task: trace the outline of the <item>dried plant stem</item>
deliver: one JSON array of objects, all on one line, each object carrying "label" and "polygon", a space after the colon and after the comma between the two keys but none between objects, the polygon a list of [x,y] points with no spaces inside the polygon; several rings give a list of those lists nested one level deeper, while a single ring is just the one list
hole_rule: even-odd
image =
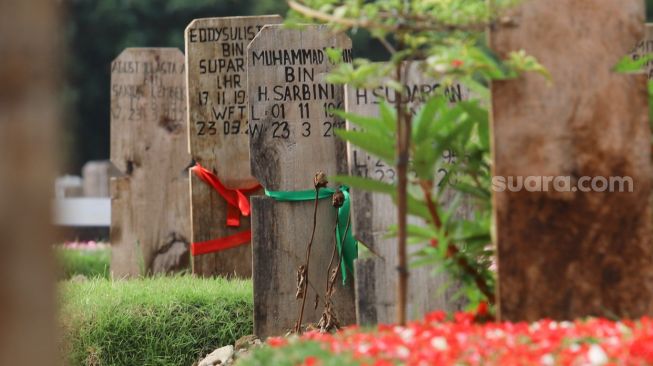
[{"label": "dried plant stem", "polygon": [[[338,276],[339,271],[336,272],[336,276],[332,278],[331,277],[332,266],[335,258],[337,260],[335,269],[337,270],[340,262],[340,257],[337,251],[337,237],[335,234],[335,230],[337,230],[338,224],[338,218],[336,218],[336,224],[334,232],[334,247],[331,259],[328,267],[327,278],[327,285],[325,297],[325,302],[330,301],[331,290],[334,286]],[[341,249],[344,245],[346,235],[350,228],[351,221],[351,217],[348,217],[344,235],[341,238],[341,244],[340,242]]]},{"label": "dried plant stem", "polygon": [[314,239],[317,223],[317,212],[319,200],[319,191],[320,187],[316,185],[315,190],[315,197],[313,219],[313,225],[311,237],[307,247],[305,267],[306,265],[306,280],[304,286],[304,297],[303,295],[298,321],[295,328],[296,333],[301,334],[301,328],[305,306],[306,300],[308,296],[307,290],[308,286],[309,274],[310,255],[312,246]]},{"label": "dried plant stem", "polygon": [[[397,270],[398,274],[397,289],[397,323],[402,326],[406,324],[407,295],[408,289],[407,247],[407,198],[409,151],[410,144],[411,124],[411,120],[405,116],[405,106],[403,103],[403,96],[401,91],[395,90],[395,106],[397,113],[397,143],[396,147],[397,163],[396,163],[398,182],[398,196],[397,201],[398,223],[398,242],[397,249],[398,261]],[[396,80],[401,84],[403,80],[402,73],[402,64],[400,61],[396,66]]]},{"label": "dried plant stem", "polygon": [[[467,260],[467,259],[459,255],[460,251],[458,247],[453,243],[448,243],[447,248],[447,257],[454,258],[459,267],[468,275],[472,277],[480,291],[485,295],[489,303],[493,304],[495,301],[495,295],[481,275],[476,270]],[[432,184],[427,181],[420,181],[420,186],[423,192],[429,213],[433,223],[437,229],[441,229],[442,223],[436,208],[436,204],[431,193]]]},{"label": "dried plant stem", "polygon": [[334,245],[331,258],[329,264],[327,268],[326,282],[325,299],[329,300],[329,293],[330,285],[332,285],[330,280],[332,267],[333,262],[337,254],[337,245],[338,247],[337,239],[336,230],[337,232],[339,222],[338,217],[338,215],[336,215],[336,220],[334,230]]}]

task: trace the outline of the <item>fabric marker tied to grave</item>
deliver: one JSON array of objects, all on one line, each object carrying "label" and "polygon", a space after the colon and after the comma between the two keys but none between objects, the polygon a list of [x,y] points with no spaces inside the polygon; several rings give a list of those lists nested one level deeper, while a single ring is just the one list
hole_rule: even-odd
[{"label": "fabric marker tied to grave", "polygon": [[[250,216],[251,210],[248,195],[262,188],[259,184],[250,188],[240,189],[232,189],[227,187],[221,182],[217,176],[197,163],[190,169],[194,174],[220,194],[224,198],[227,203],[227,212],[226,227],[240,227],[240,216]],[[241,245],[245,244],[251,241],[251,230],[247,230],[236,234],[225,237],[202,242],[196,242],[191,244],[191,253],[193,256],[211,253],[232,248]]]},{"label": "fabric marker tied to grave", "polygon": [[[354,238],[348,225],[350,213],[350,199],[349,188],[341,185],[340,190],[343,194],[345,198],[342,206],[338,208],[338,223],[336,233],[336,241],[341,263],[340,263],[343,280],[343,285],[346,281],[347,277],[347,272],[353,273],[353,262],[357,257],[357,242]],[[265,194],[270,197],[278,201],[307,201],[314,200],[316,196],[315,190],[287,191],[270,191],[265,188]],[[318,192],[318,199],[331,198],[337,191],[330,188],[321,188]]]}]

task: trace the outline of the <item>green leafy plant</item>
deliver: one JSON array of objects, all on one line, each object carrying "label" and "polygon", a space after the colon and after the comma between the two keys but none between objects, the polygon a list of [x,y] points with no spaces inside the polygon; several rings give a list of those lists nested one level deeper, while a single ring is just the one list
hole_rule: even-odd
[{"label": "green leafy plant", "polygon": [[[390,184],[359,177],[338,177],[334,179],[353,187],[390,194],[397,204],[398,222],[393,231],[398,237],[398,284],[397,288],[398,324],[405,324],[408,278],[407,242],[423,243],[418,262],[422,264],[441,262],[462,281],[467,296],[473,307],[481,301],[494,302],[494,279],[491,269],[490,149],[487,104],[489,93],[486,86],[490,80],[512,78],[525,71],[535,71],[548,78],[546,70],[532,57],[520,50],[510,53],[503,62],[490,52],[484,42],[484,31],[488,26],[499,27],[513,22],[504,15],[505,10],[516,4],[517,0],[495,0],[489,3],[477,0],[437,1],[406,0],[378,0],[370,3],[357,0],[290,0],[290,23],[301,23],[311,20],[326,22],[336,30],[351,30],[364,29],[385,46],[391,56],[387,63],[375,63],[363,58],[356,59],[351,63],[341,63],[329,76],[328,81],[368,89],[383,86],[394,91],[394,106],[381,102],[379,118],[343,113],[339,114],[360,128],[355,131],[338,131],[339,136],[396,168],[397,176],[396,183]],[[424,76],[439,80],[444,84],[461,83],[471,90],[474,99],[454,104],[440,95],[422,95],[419,100],[427,100],[413,115],[408,100],[406,64],[420,60]],[[460,203],[474,207],[474,217],[460,217],[455,214]],[[442,205],[441,194],[453,189],[459,197],[447,205]],[[424,218],[425,226],[407,225],[408,214]],[[340,59],[335,51],[330,51],[332,60]],[[442,170],[444,156],[450,163]],[[443,170],[445,176],[437,176]]]},{"label": "green leafy plant", "polygon": [[[407,195],[407,213],[422,218],[427,226],[406,225],[409,243],[421,246],[414,265],[444,263],[446,268],[462,281],[464,292],[474,306],[483,300],[494,301],[494,277],[490,269],[492,256],[490,230],[491,225],[490,156],[488,112],[476,101],[462,101],[452,106],[444,96],[432,96],[416,114],[412,122],[409,170],[410,180]],[[394,130],[391,126],[395,116],[395,110],[383,102],[379,118],[367,117],[342,112],[338,113],[360,128],[355,130],[337,132],[340,137],[392,164],[394,150],[382,151],[383,147],[393,146]],[[398,196],[396,185],[356,176],[337,176],[336,180],[357,188],[391,195],[396,201]],[[472,217],[461,217],[457,215],[461,205],[474,207]],[[392,227],[390,232],[397,235],[399,227]],[[443,204],[445,194],[450,204]]]}]

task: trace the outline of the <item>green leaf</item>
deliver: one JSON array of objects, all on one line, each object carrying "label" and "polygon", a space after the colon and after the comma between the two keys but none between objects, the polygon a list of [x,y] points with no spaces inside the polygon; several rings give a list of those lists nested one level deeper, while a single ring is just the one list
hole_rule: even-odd
[{"label": "green leaf", "polygon": [[431,223],[431,218],[430,213],[426,204],[424,201],[418,199],[410,194],[409,193],[407,198],[408,208],[408,213],[411,215],[417,216]]},{"label": "green leaf", "polygon": [[379,109],[381,118],[387,128],[392,131],[396,131],[397,117],[395,109],[391,107],[386,101],[382,101],[379,105]]},{"label": "green leaf", "polygon": [[480,188],[480,187],[463,182],[459,182],[451,185],[456,189],[461,192],[466,193],[478,197],[482,199],[491,199],[491,193],[486,189]]},{"label": "green leaf", "polygon": [[[432,227],[419,225],[407,224],[406,227],[408,236],[414,237],[423,240],[428,240],[436,238],[438,234]],[[398,234],[398,225],[394,224],[388,227],[388,234],[395,236]]]},{"label": "green leaf", "polygon": [[396,130],[388,130],[382,119],[378,117],[373,117],[362,115],[337,110],[333,111],[336,115],[343,119],[345,119],[366,131],[375,132],[381,135],[386,135],[389,137],[393,137],[392,133]]},{"label": "green leaf", "polygon": [[620,73],[625,73],[640,72],[649,61],[653,60],[653,54],[649,53],[644,55],[640,57],[634,58],[630,55],[625,56],[614,66],[614,71]]},{"label": "green leaf", "polygon": [[471,77],[464,77],[459,80],[462,85],[466,86],[470,90],[470,94],[476,99],[481,100],[490,100],[491,96],[490,91],[487,85],[478,81]]},{"label": "green leaf", "polygon": [[434,119],[437,111],[447,104],[443,96],[435,96],[430,98],[427,102],[418,112],[413,121],[413,135],[412,137],[416,144],[418,144],[427,138],[427,134],[431,123],[434,123]]},{"label": "green leaf", "polygon": [[336,129],[335,134],[342,139],[351,143],[356,146],[361,148],[369,153],[374,155],[382,159],[389,165],[393,165],[395,157],[394,152],[394,141],[390,140],[386,137],[367,131],[355,131],[340,129]]},{"label": "green leaf", "polygon": [[339,175],[329,177],[330,181],[331,180],[348,186],[352,188],[365,190],[367,191],[383,193],[393,196],[396,195],[396,186],[391,184],[382,182],[377,180],[356,176]]},{"label": "green leaf", "polygon": [[338,48],[326,48],[325,51],[330,61],[335,64],[343,62],[342,61],[342,49]]}]

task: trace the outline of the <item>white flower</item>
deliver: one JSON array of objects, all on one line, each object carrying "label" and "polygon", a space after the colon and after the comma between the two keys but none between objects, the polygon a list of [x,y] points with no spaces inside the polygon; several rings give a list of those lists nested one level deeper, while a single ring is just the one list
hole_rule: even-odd
[{"label": "white flower", "polygon": [[494,329],[492,330],[487,331],[486,336],[489,339],[499,339],[505,336],[504,332],[500,329]]},{"label": "white flower", "polygon": [[410,355],[410,350],[407,348],[403,346],[400,346],[397,350],[397,356],[401,359],[407,359]]},{"label": "white flower", "polygon": [[601,346],[594,344],[589,348],[587,356],[590,363],[592,365],[598,366],[606,364],[608,362],[608,358],[605,352]]},{"label": "white flower", "polygon": [[543,355],[540,359],[540,363],[544,366],[553,366],[555,363],[554,357],[550,354],[545,354],[547,355]]},{"label": "white flower", "polygon": [[616,324],[616,328],[623,334],[630,334],[631,332],[630,328],[626,326],[626,325],[619,321]]},{"label": "white flower", "polygon": [[398,332],[399,336],[405,341],[409,341],[412,340],[413,336],[414,336],[415,332],[413,329],[409,328],[404,328]]},{"label": "white flower", "polygon": [[615,337],[616,336],[612,336],[607,339],[607,343],[612,346],[618,346],[620,343],[619,338]]},{"label": "white flower", "polygon": [[366,354],[370,349],[371,348],[368,344],[362,343],[364,344],[360,344],[357,348],[358,348],[357,351],[362,354]]},{"label": "white flower", "polygon": [[443,337],[435,337],[430,342],[432,347],[440,351],[444,351],[444,350],[448,349],[448,344],[445,338]]}]

